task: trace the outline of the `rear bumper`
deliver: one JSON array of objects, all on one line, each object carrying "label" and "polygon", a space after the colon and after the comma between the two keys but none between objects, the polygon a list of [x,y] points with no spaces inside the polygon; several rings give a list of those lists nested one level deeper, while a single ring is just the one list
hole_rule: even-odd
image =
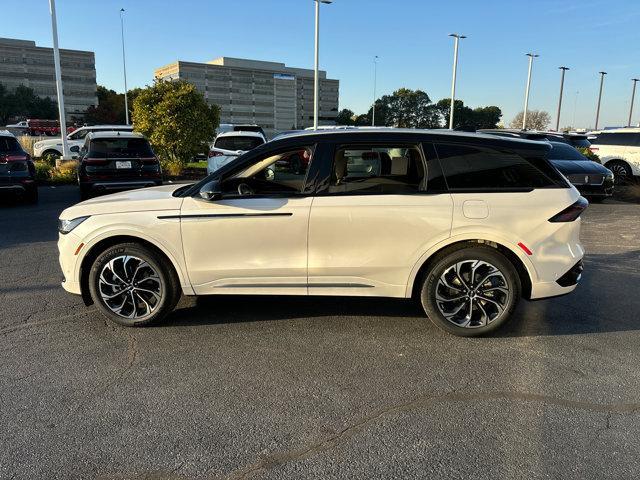
[{"label": "rear bumper", "polygon": [[530,299],[534,300],[552,297],[561,296],[573,292],[576,288],[581,278],[583,270],[583,262],[581,258],[577,263],[564,273],[556,280],[551,282],[537,282],[532,285],[532,289]]}]

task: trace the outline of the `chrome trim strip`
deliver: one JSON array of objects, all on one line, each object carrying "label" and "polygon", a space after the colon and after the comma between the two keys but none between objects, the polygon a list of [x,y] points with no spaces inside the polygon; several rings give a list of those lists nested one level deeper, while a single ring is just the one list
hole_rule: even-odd
[{"label": "chrome trim strip", "polygon": [[239,218],[262,217],[269,217],[292,216],[293,213],[288,212],[286,213],[233,213],[223,214],[225,213],[217,214],[194,214],[176,215],[158,216],[157,219],[188,219],[211,218]]}]

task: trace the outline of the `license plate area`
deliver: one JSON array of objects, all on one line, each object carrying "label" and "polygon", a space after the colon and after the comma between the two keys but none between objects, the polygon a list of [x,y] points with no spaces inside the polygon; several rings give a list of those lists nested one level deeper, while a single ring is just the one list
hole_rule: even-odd
[{"label": "license plate area", "polygon": [[132,162],[130,161],[115,161],[116,169],[131,169],[132,167]]}]

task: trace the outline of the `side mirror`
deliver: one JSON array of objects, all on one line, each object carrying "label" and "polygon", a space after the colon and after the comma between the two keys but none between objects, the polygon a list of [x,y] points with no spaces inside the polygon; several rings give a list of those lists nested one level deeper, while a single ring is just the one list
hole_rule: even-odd
[{"label": "side mirror", "polygon": [[210,201],[214,201],[222,198],[222,193],[219,180],[216,179],[209,182],[202,186],[199,192],[200,197],[205,200]]}]

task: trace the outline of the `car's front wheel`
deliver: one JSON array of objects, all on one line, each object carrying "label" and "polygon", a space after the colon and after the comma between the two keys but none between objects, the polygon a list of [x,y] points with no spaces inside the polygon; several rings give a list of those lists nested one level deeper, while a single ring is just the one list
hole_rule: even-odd
[{"label": "car's front wheel", "polygon": [[630,166],[625,162],[621,160],[614,160],[606,163],[606,168],[612,171],[614,175],[615,183],[619,185],[625,184],[629,182],[633,179],[633,173]]},{"label": "car's front wheel", "polygon": [[512,263],[495,248],[479,245],[477,246],[466,246],[457,250],[446,252],[435,259],[430,270],[424,278],[421,291],[421,303],[430,320],[441,329],[458,336],[477,336],[493,331],[506,323],[511,316],[520,297],[521,287],[519,276]]},{"label": "car's front wheel", "polygon": [[89,274],[89,288],[92,299],[103,314],[112,321],[127,326],[143,326],[160,320],[173,310],[180,296],[179,281],[171,265],[167,264],[166,258],[149,248],[135,243],[122,243],[108,248],[95,259]]}]

